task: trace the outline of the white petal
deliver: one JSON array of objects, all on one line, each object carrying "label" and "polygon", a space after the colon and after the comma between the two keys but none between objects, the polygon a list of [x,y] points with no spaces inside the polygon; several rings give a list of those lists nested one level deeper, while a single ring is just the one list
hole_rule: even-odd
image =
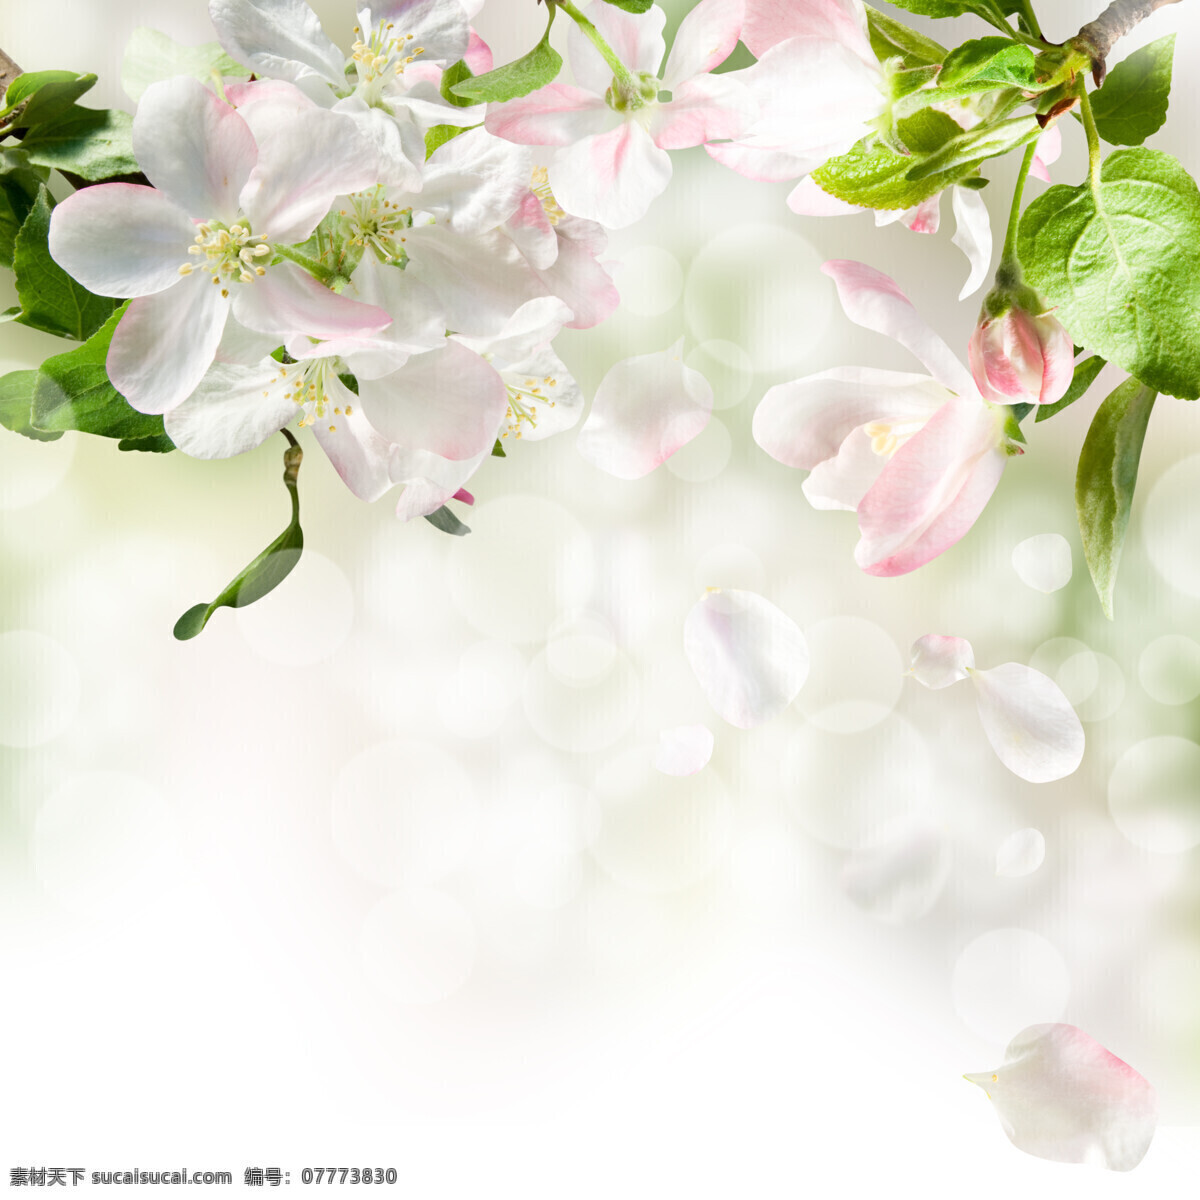
[{"label": "white petal", "polygon": [[[385,20],[393,26],[392,36],[411,36],[411,45],[423,47],[424,53],[419,61],[430,61],[447,65],[461,59],[467,52],[470,34],[467,10],[456,0],[391,0],[375,7],[376,21]],[[358,10],[360,25],[364,28],[372,10],[368,8]]]},{"label": "white petal", "polygon": [[341,408],[340,413],[327,410],[326,419],[318,419],[313,426],[314,435],[347,486],[359,498],[369,502],[376,500],[393,486],[389,474],[389,463],[392,447],[390,442],[376,431],[364,415],[356,397],[335,377],[326,380],[326,396],[331,408]]},{"label": "white petal", "polygon": [[706,766],[711,758],[714,746],[714,735],[707,726],[700,724],[677,727],[661,731],[655,761],[656,768],[664,774],[675,776],[686,776],[696,774]]},{"label": "white petal", "polygon": [[1041,1158],[1070,1163],[1090,1162],[1112,1170],[1129,1171],[1142,1160],[1152,1140],[1159,1116],[1155,1090],[1140,1074],[1083,1031],[1067,1024],[1042,1024],[1024,1029],[1007,1047],[1004,1066],[964,1077],[986,1090],[1007,1136],[1018,1149]]},{"label": "white petal", "polygon": [[397,504],[395,516],[405,521],[434,512],[456,494],[490,455],[490,448],[469,459],[450,460],[427,451],[393,446],[389,469],[391,481],[404,487]]},{"label": "white petal", "polygon": [[682,363],[682,339],[668,350],[623,360],[611,368],[597,388],[592,408],[579,434],[578,450],[590,463],[621,479],[635,479],[644,476],[701,433],[708,423],[713,405],[713,391],[704,376]]},{"label": "white petal", "polygon": [[1014,569],[1021,580],[1032,589],[1048,594],[1061,589],[1069,583],[1073,573],[1072,552],[1069,542],[1059,534],[1049,533],[1032,536],[1019,543],[1013,550],[1012,560]]},{"label": "white petal", "polygon": [[269,361],[252,368],[219,363],[212,366],[190,397],[163,417],[166,431],[179,449],[190,456],[203,459],[228,458],[255,448],[297,416],[297,406],[283,395],[287,389],[279,378],[277,362]]},{"label": "white petal", "polygon": [[1024,828],[1013,833],[1004,840],[997,850],[995,871],[997,876],[1014,878],[1031,874],[1041,866],[1045,858],[1046,846],[1045,839],[1041,832],[1034,828]]},{"label": "white petal", "polygon": [[661,77],[665,89],[672,92],[683,82],[700,74],[711,72],[727,58],[738,42],[744,15],[744,0],[701,0],[684,17],[679,26]]},{"label": "white petal", "polygon": [[711,588],[691,610],[684,625],[684,650],[690,664],[710,704],[723,719],[739,728],[750,729],[778,715],[792,702],[809,674],[809,649],[801,630],[789,616],[755,592]]},{"label": "white petal", "polygon": [[321,338],[375,334],[388,326],[391,318],[380,308],[360,302],[324,287],[306,272],[290,261],[268,268],[264,275],[247,284],[236,284],[233,291],[233,309],[235,318],[250,329],[266,334],[278,335],[281,341],[298,334]]},{"label": "white petal", "polygon": [[[666,16],[664,10],[655,4],[647,13],[633,14],[622,11],[601,0],[595,0],[583,10],[619,59],[635,76],[644,72],[656,76],[665,50],[663,34]],[[571,21],[567,36],[569,60],[572,71],[579,86],[602,97],[613,80],[613,72],[600,54],[575,23]]]},{"label": "white petal", "polygon": [[1049,782],[1063,778],[1076,770],[1082,760],[1085,746],[1084,733],[1079,718],[1059,687],[1048,677],[1022,664],[1008,663],[992,669],[973,671],[971,677],[976,685],[980,717],[989,741],[1005,766],[1023,779],[1032,782]]},{"label": "white petal", "polygon": [[873,440],[863,428],[857,428],[848,435],[835,455],[816,465],[802,485],[802,490],[812,506],[819,510],[839,510],[856,511],[863,498],[877,480],[888,459],[874,452]]},{"label": "white petal", "polygon": [[914,643],[911,653],[911,674],[924,686],[931,689],[941,689],[968,677],[975,665],[973,649],[968,641],[958,637],[939,635],[925,635]]},{"label": "white petal", "polygon": [[815,216],[837,216],[860,215],[871,210],[841,200],[822,189],[810,176],[806,176],[789,194],[787,201],[789,207],[798,215]]},{"label": "white petal", "polygon": [[336,45],[326,36],[316,15],[303,0],[210,0],[209,12],[221,43],[232,58],[253,68],[256,74],[297,82],[320,81],[335,86],[345,86],[345,57]]},{"label": "white petal", "polygon": [[466,235],[482,234],[493,230],[513,215],[528,194],[533,162],[529,149],[490,134],[486,129],[477,128],[450,140],[437,149],[424,168],[424,183],[417,209],[442,214],[456,232]]},{"label": "white petal", "polygon": [[956,221],[956,231],[952,239],[953,243],[961,249],[968,259],[970,266],[969,276],[959,295],[960,301],[974,293],[986,281],[991,260],[993,241],[989,215],[982,195],[976,190],[956,186],[952,190],[952,203]]}]

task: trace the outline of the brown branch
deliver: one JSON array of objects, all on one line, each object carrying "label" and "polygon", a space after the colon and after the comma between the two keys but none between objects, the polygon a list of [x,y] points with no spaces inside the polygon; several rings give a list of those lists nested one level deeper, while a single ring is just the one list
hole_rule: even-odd
[{"label": "brown branch", "polygon": [[0,48],[0,94],[2,94],[15,79],[23,73],[22,68]]},{"label": "brown branch", "polygon": [[1073,43],[1090,56],[1093,66],[1093,77],[1097,87],[1102,84],[1107,71],[1106,60],[1116,42],[1160,8],[1180,0],[1114,0],[1107,9],[1095,20],[1082,27]]}]

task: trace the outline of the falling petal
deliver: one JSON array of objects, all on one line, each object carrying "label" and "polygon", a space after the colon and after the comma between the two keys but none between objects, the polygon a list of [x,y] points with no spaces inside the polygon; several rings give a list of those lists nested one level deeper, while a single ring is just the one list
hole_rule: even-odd
[{"label": "falling petal", "polygon": [[1002,842],[997,852],[995,869],[998,876],[1014,878],[1034,873],[1044,862],[1046,848],[1045,839],[1041,832],[1034,828],[1026,828],[1014,832]]},{"label": "falling petal", "polygon": [[993,1071],[964,1076],[984,1089],[992,1101],[1006,1135],[1019,1150],[1049,1160],[1074,1163],[1090,1162],[1118,1172],[1130,1170],[1144,1158],[1157,1126],[1157,1099],[1153,1087],[1136,1071],[1080,1029],[1066,1024],[1042,1024],[1026,1028],[1007,1046],[1005,1064]]},{"label": "falling petal", "polygon": [[946,687],[967,677],[974,667],[974,657],[972,645],[963,638],[939,635],[926,635],[913,644],[912,650],[911,672],[916,679],[926,687],[934,690]]},{"label": "falling petal", "polygon": [[880,842],[853,852],[841,871],[841,887],[856,906],[878,919],[893,923],[917,919],[929,911],[942,893],[948,876],[950,863],[946,841],[939,831],[921,819],[911,819],[891,828]]},{"label": "falling petal", "polygon": [[684,647],[686,656],[711,706],[730,724],[747,730],[781,713],[794,699],[808,675],[809,655],[806,641],[795,621],[756,593],[740,590],[711,589],[695,605],[684,622]]},{"label": "falling petal", "polygon": [[1073,569],[1071,547],[1065,538],[1055,532],[1033,536],[1019,543],[1014,549],[1012,557],[1013,566],[1020,579],[1032,589],[1049,594],[1062,588],[1070,582]]},{"label": "falling petal", "polygon": [[665,775],[684,776],[696,774],[708,764],[714,748],[714,735],[708,727],[702,724],[677,727],[661,731],[655,762],[656,768]]}]

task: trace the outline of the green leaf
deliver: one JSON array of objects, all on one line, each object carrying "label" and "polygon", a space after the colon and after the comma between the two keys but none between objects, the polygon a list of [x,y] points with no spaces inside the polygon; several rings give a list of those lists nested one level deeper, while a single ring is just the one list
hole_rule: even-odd
[{"label": "green leaf", "polygon": [[606,0],[606,2],[624,11],[636,14],[646,13],[652,6],[654,0]]},{"label": "green leaf", "polygon": [[1160,392],[1189,399],[1200,397],[1200,271],[1200,190],[1178,161],[1164,152],[1141,149],[1116,150],[1104,162],[1098,187],[1056,185],[1028,206],[1019,223],[1018,254],[1028,283],[1041,292],[1075,340]]},{"label": "green leaf", "polygon": [[897,133],[913,154],[907,157],[897,154],[880,142],[868,149],[866,138],[846,154],[830,159],[811,176],[824,191],[844,201],[865,207],[885,210],[908,209],[975,172],[974,164],[914,181],[906,177],[914,165],[939,151],[962,133],[961,127],[946,115],[931,109],[925,109],[897,123]]},{"label": "green leaf", "polygon": [[1171,34],[1140,49],[1111,69],[1101,89],[1090,97],[1098,131],[1103,139],[1112,144],[1129,146],[1140,145],[1163,125],[1166,119],[1171,85],[1175,35]]},{"label": "green leaf", "polygon": [[1144,437],[1157,392],[1131,377],[1102,403],[1090,427],[1081,452],[1076,479],[1076,506],[1086,560],[1105,614],[1113,619],[1113,592],[1130,515]]},{"label": "green leaf", "polygon": [[226,77],[248,77],[251,73],[249,69],[228,56],[217,41],[195,46],[184,46],[165,34],[147,27],[137,27],[133,32],[127,45],[121,69],[121,86],[135,103],[152,83],[181,75],[191,76],[208,85]]},{"label": "green leaf", "polygon": [[0,154],[0,261],[12,268],[17,233],[26,220],[36,201],[43,181],[43,172],[29,166],[27,157],[17,150],[2,150]]},{"label": "green leaf", "polygon": [[131,440],[166,437],[161,415],[144,414],[132,408],[108,379],[105,362],[113,333],[125,310],[123,304],[88,341],[70,352],[48,358],[39,369],[33,405],[33,422],[39,429],[51,431],[76,430],[101,436]]},{"label": "green leaf", "polygon": [[[955,17],[973,13],[980,14],[984,13],[993,14],[993,9],[987,0],[892,0],[895,6],[914,13],[935,18],[944,18]],[[1020,7],[1020,0],[999,0],[1000,11],[1006,15],[1016,12]]]},{"label": "green leaf", "polygon": [[132,148],[132,119],[129,114],[118,110],[95,110],[74,106],[50,125],[40,125],[26,134],[21,144],[33,164],[59,170],[93,182],[139,172],[139,167]]},{"label": "green leaf", "polygon": [[1068,407],[1083,396],[1091,386],[1100,372],[1106,364],[1102,357],[1094,355],[1075,366],[1072,381],[1063,397],[1053,404],[1037,406],[1037,413],[1035,423],[1046,420]]},{"label": "green leaf", "polygon": [[[454,95],[472,102],[500,102],[524,96],[552,82],[558,74],[562,64],[561,56],[550,46],[549,38],[557,8],[553,3],[548,5],[549,18],[545,32],[540,42],[524,57],[478,76],[472,77],[454,85],[449,89]],[[650,6],[648,0],[644,8],[630,8],[625,4],[617,5],[633,12],[646,11]]]},{"label": "green leaf", "polygon": [[945,88],[968,82],[989,83],[996,86],[1017,87],[1026,90],[1038,90],[1037,60],[1029,48],[1002,37],[986,37],[968,41],[952,51],[945,60],[938,81],[938,87]]},{"label": "green leaf", "polygon": [[23,309],[17,321],[43,331],[81,341],[89,337],[105,323],[118,301],[111,298],[95,296],[70,276],[51,257],[47,242],[50,223],[51,206],[48,189],[41,185],[34,205],[17,233],[14,249],[14,265],[17,293]]},{"label": "green leaf", "polygon": [[[43,87],[58,84],[70,84],[89,77],[80,75],[76,72],[64,70],[48,70],[37,72],[25,72],[18,76],[9,84],[4,97],[4,106],[0,113],[0,117],[7,116],[21,103]],[[78,94],[83,94],[95,81],[96,76],[90,76],[91,82]]]},{"label": "green leaf", "polygon": [[134,438],[123,438],[118,442],[118,451],[133,451],[157,453],[164,453],[172,451],[177,447],[166,433],[157,436]]},{"label": "green leaf", "polygon": [[945,59],[947,52],[941,45],[869,5],[865,5],[868,25],[868,34],[872,49],[881,62],[899,56],[906,68],[938,64]]},{"label": "green leaf", "polygon": [[34,370],[23,370],[9,373],[0,378],[0,424],[13,431],[35,440],[44,441],[56,440],[62,436],[62,432],[49,432],[36,429],[32,423],[32,409],[38,372]]},{"label": "green leaf", "polygon": [[464,60],[459,60],[444,71],[440,83],[440,93],[447,102],[456,107],[467,107],[473,105],[472,101],[455,95],[451,90],[456,84],[474,78],[473,74]]},{"label": "green leaf", "polygon": [[497,438],[492,449],[491,454],[493,456],[503,458],[507,457],[506,453],[503,447],[501,440]]},{"label": "green leaf", "polygon": [[98,77],[94,74],[79,75],[73,72],[46,71],[19,76],[6,92],[6,103],[15,105],[11,99],[15,92],[20,97],[15,103],[25,102],[25,107],[16,118],[17,126],[28,129],[54,123],[75,106],[75,101],[95,85]]},{"label": "green leaf", "polygon": [[430,158],[437,149],[456,137],[478,126],[462,127],[443,124],[431,127],[425,135],[426,159]]},{"label": "green leaf", "polygon": [[425,519],[441,531],[456,536],[464,536],[470,533],[470,528],[461,521],[457,517],[448,507],[444,505],[434,512],[425,515]]},{"label": "green leaf", "polygon": [[969,131],[962,132],[935,153],[925,157],[911,166],[905,177],[911,181],[919,181],[933,175],[940,176],[968,169],[973,172],[983,160],[1003,155],[1039,137],[1042,131],[1036,117],[1031,115],[1002,121],[993,125],[983,125]]},{"label": "green leaf", "polygon": [[284,454],[285,469],[283,479],[289,491],[292,514],[290,523],[281,535],[272,542],[210,603],[200,603],[185,612],[174,625],[173,635],[178,640],[190,640],[201,632],[214,612],[221,607],[241,608],[259,600],[279,585],[299,561],[303,548],[303,532],[300,525],[297,477],[303,454],[299,447],[292,442]]}]

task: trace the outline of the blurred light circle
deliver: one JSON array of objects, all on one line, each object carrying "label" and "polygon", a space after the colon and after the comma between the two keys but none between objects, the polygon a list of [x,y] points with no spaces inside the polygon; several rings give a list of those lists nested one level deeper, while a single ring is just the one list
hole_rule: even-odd
[{"label": "blurred light circle", "polygon": [[671,892],[697,884],[712,872],[728,849],[735,817],[724,782],[712,768],[691,776],[668,776],[656,771],[644,750],[629,751],[606,764],[596,776],[595,791],[602,805],[601,831],[591,849],[597,862],[617,882],[638,892]]},{"label": "blurred light circle", "polygon": [[1165,854],[1184,853],[1200,843],[1200,746],[1190,740],[1175,736],[1159,736],[1143,740],[1130,747],[1117,761],[1109,778],[1108,791],[1109,810],[1117,827],[1130,842],[1144,849]]},{"label": "blurred light circle", "polygon": [[1017,1031],[1033,1024],[1057,1022],[1064,1013],[1070,991],[1069,967],[1056,947],[1039,934],[1019,928],[1001,928],[981,935],[965,946],[955,964],[952,981],[953,1004],[964,1024],[983,1037],[1005,1045]]},{"label": "blurred light circle", "polygon": [[1124,674],[1114,660],[1106,655],[1086,651],[1070,657],[1061,665],[1055,675],[1056,681],[1071,701],[1081,720],[1091,722],[1102,720],[1114,714],[1121,706],[1125,693]]},{"label": "blurred light circle", "polygon": [[343,644],[351,631],[355,616],[354,594],[344,572],[331,560],[316,552],[305,550],[284,584],[253,604],[236,610],[238,627],[246,641],[258,655],[269,662],[290,666],[311,666],[332,656]]},{"label": "blurred light circle", "polygon": [[[564,681],[551,670],[549,652],[544,650],[531,664],[525,680],[524,707],[528,722],[542,740],[558,749],[579,753],[594,752],[611,746],[627,732],[638,711],[641,689],[637,672],[625,654],[615,651],[610,669],[594,682]],[[584,656],[570,660],[578,667],[583,660],[595,664],[595,653],[590,651]]]},{"label": "blurred light circle", "polygon": [[1194,455],[1171,466],[1154,484],[1142,510],[1141,535],[1149,558],[1162,577],[1180,592],[1192,597],[1200,597],[1200,545],[1189,520],[1183,518],[1194,506],[1195,481],[1200,475],[1200,455]]},{"label": "blurred light circle", "polygon": [[585,617],[563,623],[548,641],[544,653],[544,660],[547,670],[558,682],[578,687],[586,687],[600,682],[609,674],[617,660],[618,651],[615,639],[605,622]]},{"label": "blurred light circle", "polygon": [[891,923],[913,920],[925,915],[934,906],[944,889],[950,868],[950,853],[944,837],[931,823],[918,818],[904,820],[884,831],[878,841],[853,852],[843,866],[841,880],[842,889],[855,905],[877,919]]},{"label": "blurred light circle", "polygon": [[879,723],[893,710],[901,694],[907,667],[898,648],[888,633],[877,624],[859,617],[837,616],[818,622],[805,630],[810,653],[810,673],[799,698],[802,711],[811,724],[831,732],[850,733],[867,729]]},{"label": "blurred light circle", "polygon": [[1012,878],[1023,877],[1036,871],[1042,864],[1045,858],[1046,846],[1044,835],[1036,828],[1028,827],[1014,832],[1004,839],[997,851],[995,872],[997,876]]},{"label": "blurred light circle", "polygon": [[782,777],[789,811],[809,834],[828,845],[854,850],[877,841],[896,820],[918,814],[929,806],[932,788],[930,752],[922,734],[901,716],[893,714],[868,730],[836,734],[807,723],[796,731],[783,758]]},{"label": "blurred light circle", "polygon": [[447,573],[454,604],[475,629],[484,635],[516,643],[541,641],[558,613],[584,607],[591,591],[595,571],[593,546],[582,524],[563,507],[536,496],[505,496],[479,505],[471,516],[472,535],[454,540]]},{"label": "blurred light circle", "polygon": [[747,546],[739,543],[725,543],[708,548],[697,560],[692,579],[695,590],[703,591],[711,587],[762,592],[766,589],[767,571],[760,556]]},{"label": "blurred light circle", "polygon": [[437,882],[463,863],[473,848],[478,832],[479,816],[472,780],[454,758],[434,745],[424,742],[398,740],[380,743],[359,753],[342,768],[335,780],[332,803],[332,831],[335,844],[348,863],[370,880],[387,887],[422,885]]},{"label": "blurred light circle", "polygon": [[526,663],[521,653],[507,642],[483,641],[470,646],[460,655],[457,669],[444,679],[438,691],[438,710],[442,723],[448,730],[464,737],[478,738],[492,735],[503,725],[509,710],[522,692]]},{"label": "blurred light circle", "polygon": [[775,371],[802,365],[825,336],[835,307],[820,271],[821,257],[802,236],[780,225],[751,222],[728,228],[712,237],[696,256],[689,270],[684,299],[686,316],[692,334],[698,341],[719,340],[733,342],[742,348],[760,371]]},{"label": "blurred light circle", "polygon": [[34,871],[46,892],[69,911],[83,915],[160,902],[164,891],[169,891],[174,874],[172,864],[176,833],[176,819],[158,789],[140,777],[116,771],[93,771],[73,777],[46,799],[38,809],[32,832],[31,851]]},{"label": "blurred light circle", "polygon": [[359,938],[359,950],[366,975],[386,996],[405,1004],[430,1004],[449,997],[466,982],[475,964],[477,940],[475,924],[471,914],[458,900],[440,891],[413,889],[386,895],[366,914]]},{"label": "blurred light circle", "polygon": [[1027,538],[1014,548],[1012,558],[1013,566],[1019,578],[1030,588],[1048,594],[1061,589],[1070,582],[1073,570],[1072,553],[1069,542],[1058,533],[1046,533]]},{"label": "blurred light circle", "polygon": [[75,719],[81,700],[81,676],[75,660],[61,644],[46,635],[33,631],[15,630],[0,635],[0,677],[3,681],[4,697],[0,704],[0,745],[23,748],[42,745],[59,736]]},{"label": "blurred light circle", "polygon": [[1156,639],[1145,647],[1138,661],[1138,675],[1143,688],[1150,697],[1161,704],[1178,705],[1189,703],[1200,695],[1200,645],[1191,638],[1178,634],[1169,634]]},{"label": "blurred light circle", "polygon": [[715,411],[735,407],[749,394],[753,382],[754,366],[750,357],[740,346],[722,339],[709,339],[694,348],[685,358],[686,365],[699,372],[707,379],[713,390],[713,405]]},{"label": "blurred light circle", "polygon": [[[1085,642],[1069,637],[1055,637],[1039,645],[1030,658],[1029,666],[1052,679],[1062,689],[1070,704],[1077,706],[1091,697],[1101,683],[1101,665],[1098,657]],[[1069,662],[1069,669],[1063,671]]]},{"label": "blurred light circle", "polygon": [[612,273],[621,301],[621,310],[640,316],[657,316],[667,312],[678,302],[683,289],[683,271],[678,259],[667,250],[650,244],[621,250]]},{"label": "blurred light circle", "polygon": [[703,482],[716,478],[728,464],[732,449],[732,441],[727,427],[718,417],[712,417],[703,431],[666,460],[667,470],[676,477],[687,482]]},{"label": "blurred light circle", "polygon": [[[39,502],[56,489],[70,471],[75,455],[77,435],[71,434],[50,442],[39,441],[6,432],[0,443],[0,510],[18,510]],[[1,373],[22,368],[9,364]]]}]

